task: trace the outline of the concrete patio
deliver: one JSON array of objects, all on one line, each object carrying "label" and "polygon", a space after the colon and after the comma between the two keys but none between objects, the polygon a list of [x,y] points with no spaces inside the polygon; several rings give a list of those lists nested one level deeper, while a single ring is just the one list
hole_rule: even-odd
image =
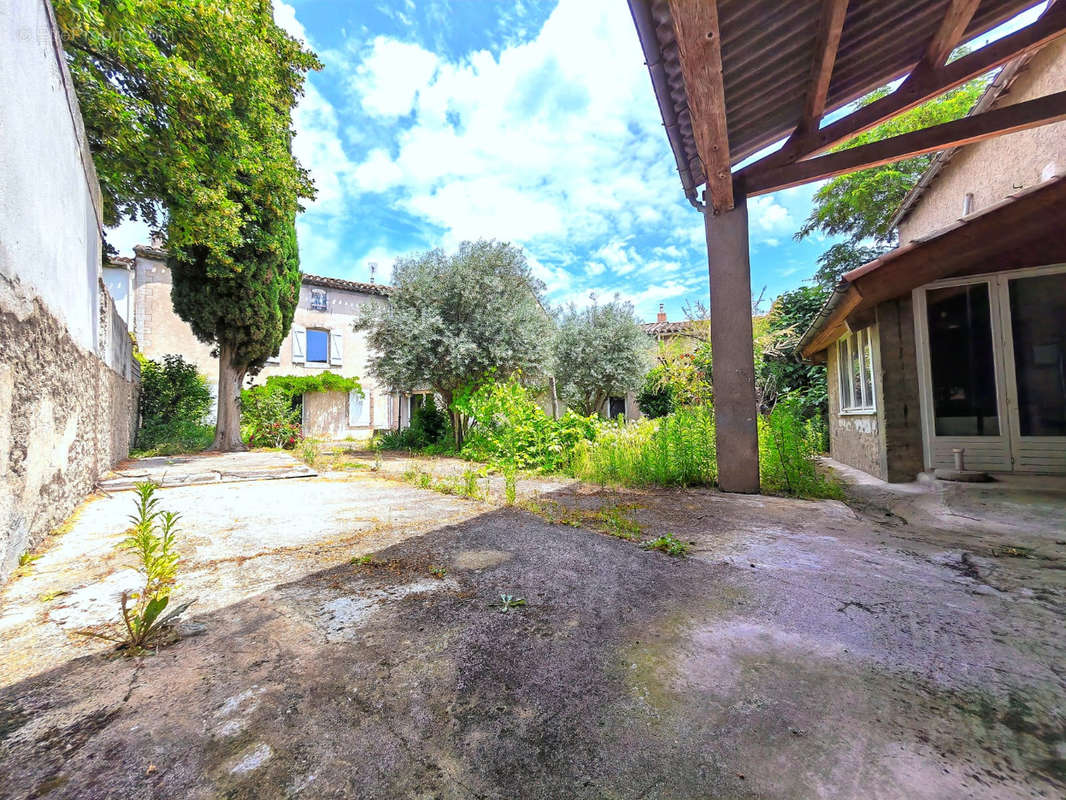
[{"label": "concrete patio", "polygon": [[[115,551],[131,502],[129,492],[92,500],[31,566],[3,588],[0,616],[0,797],[74,797],[807,798],[1053,798],[1066,790],[1066,545],[1066,494],[1058,487],[859,486],[853,504],[725,495],[708,490],[624,492],[564,483],[540,485],[539,514],[421,490],[363,469],[302,480],[184,486],[160,491],[162,506],[183,513],[185,568],[177,596],[197,599],[183,640],[149,658],[105,658],[100,644],[73,631],[112,618],[127,558]],[[583,527],[549,523],[607,510],[640,524],[642,539],[670,533],[693,543],[690,558],[677,559]],[[501,614],[500,594],[523,597],[528,605]],[[372,552],[372,564],[349,563]]]}]

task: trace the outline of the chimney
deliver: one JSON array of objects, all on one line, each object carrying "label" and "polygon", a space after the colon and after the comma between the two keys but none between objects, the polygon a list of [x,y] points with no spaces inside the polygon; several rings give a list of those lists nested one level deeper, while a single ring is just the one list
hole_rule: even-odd
[{"label": "chimney", "polygon": [[663,303],[659,303],[659,310],[657,316],[657,323],[663,323],[667,322],[667,315],[665,312]]}]

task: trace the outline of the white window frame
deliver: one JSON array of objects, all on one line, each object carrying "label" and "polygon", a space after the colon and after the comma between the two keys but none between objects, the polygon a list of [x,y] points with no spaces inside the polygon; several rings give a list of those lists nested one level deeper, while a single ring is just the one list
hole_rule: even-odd
[{"label": "white window frame", "polygon": [[[842,415],[853,414],[876,414],[877,377],[875,367],[873,326],[868,326],[857,331],[846,335],[836,342],[837,375],[837,384],[839,396],[839,410]],[[857,349],[859,359],[860,373],[858,397],[855,396],[855,383],[851,372],[852,358]],[[869,378],[869,391],[867,391],[867,381],[863,378]]]}]

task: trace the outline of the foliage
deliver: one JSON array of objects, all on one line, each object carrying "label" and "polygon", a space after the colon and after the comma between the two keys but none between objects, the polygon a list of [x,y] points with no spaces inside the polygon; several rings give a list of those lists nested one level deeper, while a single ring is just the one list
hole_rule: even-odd
[{"label": "foliage", "polygon": [[674,534],[669,533],[655,539],[642,543],[641,547],[645,549],[653,550],[658,550],[674,557],[683,557],[687,555],[690,545],[687,543],[678,539]]},{"label": "foliage", "polygon": [[821,419],[804,421],[799,411],[801,400],[789,397],[782,398],[771,412],[759,418],[760,483],[764,492],[785,494],[815,498],[821,497],[840,498],[843,493],[838,485],[819,473],[814,456],[823,450]]},{"label": "foliage", "polygon": [[585,416],[597,413],[610,395],[621,395],[639,388],[641,379],[648,367],[648,337],[641,328],[632,305],[618,300],[601,305],[596,303],[579,310],[572,304],[559,315],[554,347],[554,368],[560,398],[569,406]]},{"label": "foliage", "polygon": [[177,355],[167,354],[159,361],[139,357],[141,368],[141,382],[139,408],[141,421],[136,440],[136,450],[142,455],[166,455],[203,450],[211,441],[210,428],[202,424],[212,404],[212,397],[205,378],[197,372],[196,366]]},{"label": "foliage", "polygon": [[657,365],[646,374],[642,385],[636,396],[638,406],[643,415],[649,419],[653,419],[665,416],[675,410],[672,386],[664,380],[666,374],[663,365]]},{"label": "foliage", "polygon": [[552,472],[568,467],[575,443],[594,435],[594,421],[569,411],[557,420],[550,418],[533,399],[529,390],[521,385],[516,375],[507,381],[502,383],[488,382],[471,395],[465,395],[456,401],[457,410],[471,419],[472,423],[462,450],[463,456],[516,469],[536,469]]},{"label": "foliage", "polygon": [[54,0],[54,6],[104,201],[105,226],[140,217],[154,229],[167,228],[170,249],[180,252],[194,244],[207,249],[224,266],[245,237],[242,200],[250,191],[256,202],[289,219],[295,213],[297,197],[311,197],[311,179],[289,153],[290,111],[301,93],[306,72],[321,67],[317,57],[273,22],[270,4],[254,0],[153,0],[149,2],[118,2],[114,0]]},{"label": "foliage", "polygon": [[292,449],[303,439],[300,422],[301,408],[286,391],[279,387],[267,384],[254,386],[242,392],[241,403],[241,420],[244,438],[251,447],[271,447]]},{"label": "foliage", "polygon": [[393,290],[388,304],[365,305],[355,328],[367,331],[371,375],[398,392],[431,387],[451,412],[456,443],[461,445],[465,428],[464,420],[451,408],[455,394],[465,387],[478,386],[493,374],[509,374],[520,370],[533,376],[541,372],[547,363],[553,325],[538,300],[543,286],[534,276],[521,249],[506,243],[482,240],[462,243],[456,253],[450,255],[435,249],[413,258],[400,258],[393,267]]},{"label": "foliage", "polygon": [[849,241],[833,245],[817,258],[818,268],[813,279],[826,297],[840,282],[844,274],[873,260],[892,248],[886,243],[879,243],[873,246],[867,246]]},{"label": "foliage", "polygon": [[431,565],[428,570],[430,574],[439,579],[442,580],[446,577],[447,571],[445,567],[437,565]]},{"label": "foliage", "polygon": [[657,358],[658,365],[650,371],[657,376],[660,389],[668,391],[674,407],[706,405],[713,402],[712,367],[711,349],[708,342],[700,342],[694,351],[690,351],[686,342],[682,340],[660,342]]},{"label": "foliage", "polygon": [[318,444],[313,439],[305,438],[299,443],[299,458],[309,466],[313,467],[317,461],[318,455]]},{"label": "foliage", "polygon": [[159,500],[154,496],[159,486],[151,482],[143,482],[135,485],[135,513],[129,516],[132,526],[129,536],[122,543],[122,548],[135,555],[140,572],[144,575],[144,587],[137,592],[121,594],[120,611],[124,630],[116,633],[85,632],[92,635],[116,642],[126,655],[138,655],[153,646],[164,644],[172,637],[171,625],[195,601],[189,601],[166,613],[171,592],[175,585],[180,557],[173,547],[180,515],[159,508]]},{"label": "foliage", "polygon": [[273,375],[268,377],[265,382],[266,386],[277,390],[294,399],[308,393],[337,391],[342,392],[358,391],[362,396],[363,391],[358,378],[350,377],[345,377],[331,371],[326,370],[312,375]]},{"label": "foliage", "polygon": [[[802,239],[817,231],[832,236],[846,236],[852,244],[877,243],[890,243],[892,235],[889,224],[897,208],[931,162],[934,154],[928,154],[852,173],[829,180],[814,194],[814,207],[795,238]],[[948,92],[849,140],[834,150],[843,150],[961,118],[968,112],[984,89],[984,79],[978,79]],[[864,106],[888,94],[888,88],[883,88],[863,99]]]},{"label": "foliage", "polygon": [[504,470],[505,503],[509,506],[515,505],[517,497],[517,472],[513,466],[507,465]]},{"label": "foliage", "polygon": [[639,539],[642,529],[638,523],[629,517],[627,513],[637,508],[636,504],[624,504],[620,503],[603,507],[593,514],[596,525],[602,526],[604,532],[614,537],[632,541]]},{"label": "foliage", "polygon": [[510,611],[526,605],[525,599],[509,594],[501,594],[500,599],[501,603],[499,609],[501,613],[506,613]]},{"label": "foliage", "polygon": [[598,483],[639,487],[656,485],[665,486],[714,485],[717,475],[713,409],[708,406],[681,407],[671,414],[656,420],[644,420],[622,425],[610,421],[599,423],[594,440],[580,442],[575,450],[572,470],[578,478]]},{"label": "foliage", "polygon": [[375,438],[373,447],[377,450],[417,450],[429,454],[437,454],[454,451],[449,445],[451,432],[450,421],[447,415],[439,409],[433,394],[428,394],[419,408],[413,413],[408,427],[397,431],[388,431]]},{"label": "foliage", "polygon": [[816,318],[826,299],[826,292],[819,287],[804,286],[781,295],[775,299],[765,320],[766,334],[775,341],[771,352],[764,351],[756,362],[757,380],[761,388],[762,401],[766,405],[772,405],[779,395],[788,394],[799,401],[798,411],[803,419],[823,416],[827,403],[826,369],[824,365],[807,363],[794,351],[800,339]]}]

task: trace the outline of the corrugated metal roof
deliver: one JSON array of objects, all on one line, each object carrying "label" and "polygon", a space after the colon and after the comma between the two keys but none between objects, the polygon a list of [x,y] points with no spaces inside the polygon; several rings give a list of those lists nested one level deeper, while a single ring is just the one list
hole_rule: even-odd
[{"label": "corrugated metal roof", "polygon": [[[718,0],[726,116],[731,160],[734,164],[790,134],[802,116],[821,14],[821,0]],[[827,99],[827,112],[841,107],[903,75],[915,66],[942,21],[950,0],[850,0]],[[668,0],[629,0],[661,111],[686,194],[693,198],[695,188],[706,180],[696,148]],[[972,39],[1037,3],[1032,0],[982,0],[962,39]]]}]

